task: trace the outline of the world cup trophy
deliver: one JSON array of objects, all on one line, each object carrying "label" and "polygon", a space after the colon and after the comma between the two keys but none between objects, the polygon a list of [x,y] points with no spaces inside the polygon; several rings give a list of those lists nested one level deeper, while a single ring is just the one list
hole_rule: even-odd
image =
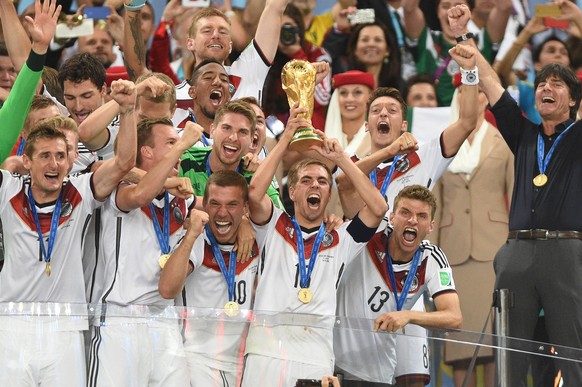
[{"label": "world cup trophy", "polygon": [[[307,108],[309,112],[300,114],[299,117],[311,120],[314,108],[314,96],[316,75],[316,71],[314,67],[310,62],[303,60],[290,60],[282,69],[281,77],[282,87],[287,96],[290,107],[292,107],[298,102],[300,107]],[[295,133],[290,143],[289,148],[294,151],[303,152],[307,150],[314,145],[323,146],[323,141],[316,133],[315,135],[313,128],[299,128]]]}]

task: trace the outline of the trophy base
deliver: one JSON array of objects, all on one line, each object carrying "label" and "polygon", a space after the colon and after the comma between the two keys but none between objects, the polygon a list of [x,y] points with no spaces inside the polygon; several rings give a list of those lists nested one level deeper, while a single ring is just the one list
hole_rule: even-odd
[{"label": "trophy base", "polygon": [[309,150],[313,145],[323,147],[323,140],[319,136],[314,133],[312,129],[308,128],[302,129],[297,130],[294,136],[289,145],[289,149],[296,151],[301,153]]}]

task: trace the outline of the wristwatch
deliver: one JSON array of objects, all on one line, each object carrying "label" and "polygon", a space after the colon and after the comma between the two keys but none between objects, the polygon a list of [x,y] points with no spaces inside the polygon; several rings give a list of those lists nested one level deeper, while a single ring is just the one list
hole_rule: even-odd
[{"label": "wristwatch", "polygon": [[462,35],[455,38],[457,43],[460,43],[469,39],[471,39],[475,37],[473,33],[469,32],[467,33]]}]

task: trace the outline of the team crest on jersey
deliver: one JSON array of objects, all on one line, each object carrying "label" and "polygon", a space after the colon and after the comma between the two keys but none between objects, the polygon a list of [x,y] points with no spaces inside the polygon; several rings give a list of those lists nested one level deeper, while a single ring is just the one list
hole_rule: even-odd
[{"label": "team crest on jersey", "polygon": [[327,232],[324,235],[322,242],[322,244],[324,247],[328,247],[332,244],[334,239],[332,234]]},{"label": "team crest on jersey", "polygon": [[410,167],[410,162],[407,157],[404,157],[399,160],[398,161],[395,168],[398,172],[403,173],[405,173]]},{"label": "team crest on jersey", "polygon": [[173,216],[177,223],[178,222],[179,224],[183,224],[184,220],[184,216],[181,210],[178,206],[175,206],[172,211]]},{"label": "team crest on jersey", "polygon": [[[419,281],[416,275],[415,275],[411,284],[410,288],[410,292],[412,292],[416,291],[419,285]],[[407,275],[402,278],[400,282],[401,282],[402,287],[404,287],[405,282],[408,276],[408,272]]]},{"label": "team crest on jersey", "polygon": [[62,205],[60,213],[60,217],[63,218],[69,216],[72,212],[73,208],[71,203],[68,201],[67,201],[62,204]]}]

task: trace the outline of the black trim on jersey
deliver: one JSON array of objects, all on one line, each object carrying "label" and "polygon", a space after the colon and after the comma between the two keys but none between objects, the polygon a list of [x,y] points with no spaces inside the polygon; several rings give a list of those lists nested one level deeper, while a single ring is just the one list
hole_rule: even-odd
[{"label": "black trim on jersey", "polygon": [[441,156],[446,159],[450,159],[454,158],[457,154],[458,150],[455,153],[448,157],[445,154],[444,137],[444,130],[439,137],[439,142],[441,150]]},{"label": "black trim on jersey", "polygon": [[304,232],[308,234],[315,233],[313,232],[319,231],[319,230],[321,226],[322,225],[310,228],[306,228],[302,226],[300,226],[300,229]]},{"label": "black trim on jersey", "polygon": [[271,199],[271,210],[269,218],[264,222],[260,224],[252,220],[252,214],[251,212],[250,218],[251,222],[258,226],[263,226],[269,223],[271,220],[274,214],[274,204]]},{"label": "black trim on jersey", "polygon": [[451,293],[456,293],[458,292],[454,289],[446,289],[435,293],[431,296],[433,299],[441,295]]},{"label": "black trim on jersey", "polygon": [[3,180],[3,173],[0,173],[0,188],[2,186]]},{"label": "black trim on jersey", "polygon": [[259,273],[262,275],[264,268],[265,264],[266,250],[264,245],[263,248],[261,252],[261,258],[260,262]]},{"label": "black trim on jersey", "polygon": [[256,41],[257,40],[253,38],[253,46],[259,55],[261,59],[265,65],[270,67],[274,64],[268,60],[263,52],[259,46]]},{"label": "black trim on jersey", "polygon": [[121,233],[122,227],[122,218],[117,216],[116,229],[116,239],[115,262],[115,274],[111,285],[107,291],[106,291],[101,300],[102,304],[103,304],[101,317],[100,319],[101,323],[105,323],[106,311],[106,299],[112,290],[115,284],[117,277],[118,268],[119,264],[120,248]]},{"label": "black trim on jersey", "polygon": [[[81,245],[85,244],[84,243],[84,239],[86,235],[87,229],[89,225],[92,215],[87,215],[86,219],[83,226],[82,231],[83,233],[81,239]],[[96,210],[98,210],[97,208]]]},{"label": "black trim on jersey", "polygon": [[95,236],[94,240],[95,246],[95,262],[92,273],[91,278],[91,284],[89,292],[89,297],[88,301],[92,303],[93,297],[93,292],[95,288],[96,277],[97,269],[99,261],[100,243],[101,219],[101,208],[97,208],[94,212],[95,218]]},{"label": "black trim on jersey", "polygon": [[102,340],[100,332],[100,327],[96,326],[92,328],[94,329],[94,334],[91,340],[90,351],[90,357],[88,381],[88,386],[93,387],[97,385],[97,379],[99,368],[99,363],[98,354]]},{"label": "black trim on jersey", "polygon": [[365,225],[359,217],[359,212],[347,227],[347,232],[356,242],[361,243],[365,243],[369,241],[373,236],[376,233],[377,227],[371,228]]},{"label": "black trim on jersey", "polygon": [[340,268],[336,282],[335,287],[336,291],[337,290],[339,286],[341,278],[342,278],[343,272],[345,268],[345,261],[340,267]]},{"label": "black trim on jersey", "polygon": [[446,256],[442,250],[438,246],[431,244],[420,245],[425,250],[430,252],[430,258],[433,258],[438,264],[440,269],[442,269],[450,267],[450,266],[446,257]]},{"label": "black trim on jersey", "polygon": [[[103,149],[108,145],[110,140],[111,140],[111,132],[109,129],[109,128],[104,129],[107,131],[108,135],[107,139],[103,144],[101,147],[94,149],[86,148],[93,152],[97,152]],[[98,156],[99,161],[104,159],[100,156]],[[112,123],[111,121],[110,126]]]}]

